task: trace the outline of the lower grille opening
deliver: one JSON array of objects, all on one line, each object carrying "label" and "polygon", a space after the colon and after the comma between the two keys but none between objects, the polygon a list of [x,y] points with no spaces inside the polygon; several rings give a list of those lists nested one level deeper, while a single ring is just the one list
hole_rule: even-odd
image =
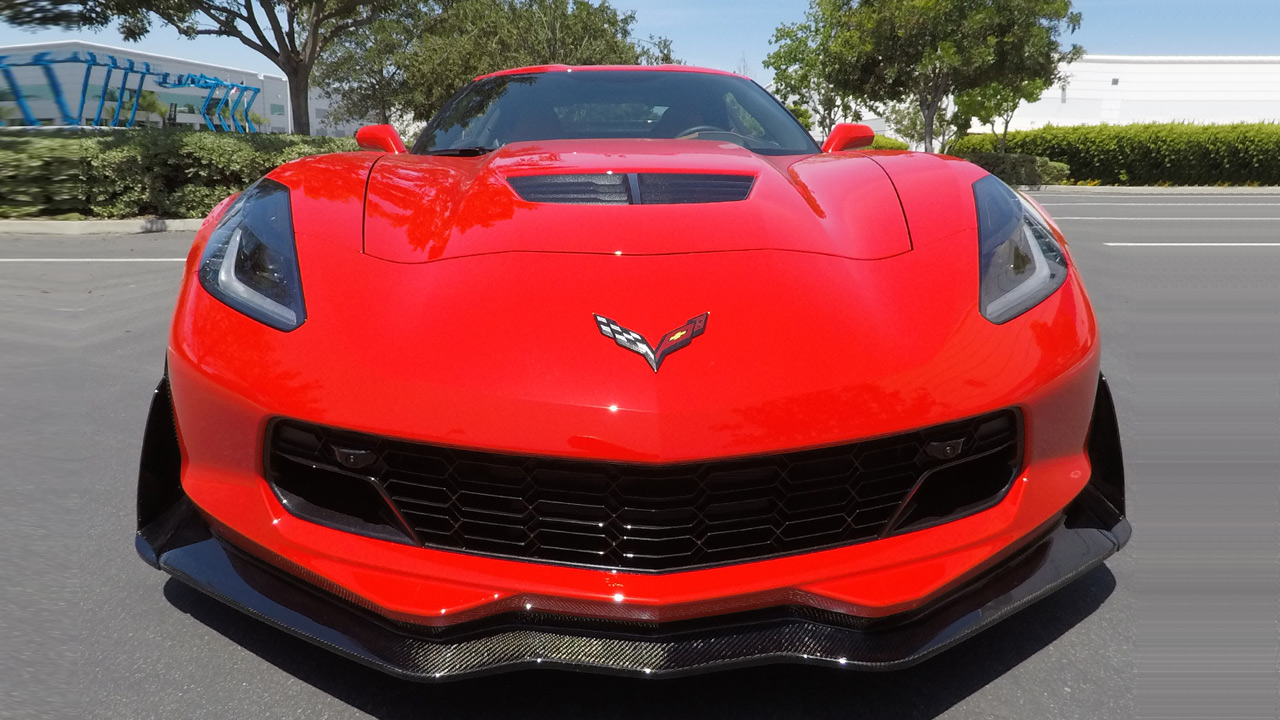
[{"label": "lower grille opening", "polygon": [[274,421],[267,432],[267,478],[286,508],[297,516],[343,530],[440,549],[505,558],[646,572],[666,572],[763,559],[869,541],[975,512],[998,502],[1021,467],[1022,428],[1017,412],[1006,410],[972,419],[845,445],[751,457],[660,465],[499,454],[371,436],[289,420]]},{"label": "lower grille opening", "polygon": [[371,536],[403,542],[414,540],[371,478],[346,473],[278,454],[273,460],[273,488],[278,498],[291,514],[324,525]]},{"label": "lower grille opening", "polygon": [[904,506],[894,526],[895,533],[921,529],[982,510],[995,504],[1006,492],[1019,469],[1009,447],[948,465],[926,475]]}]

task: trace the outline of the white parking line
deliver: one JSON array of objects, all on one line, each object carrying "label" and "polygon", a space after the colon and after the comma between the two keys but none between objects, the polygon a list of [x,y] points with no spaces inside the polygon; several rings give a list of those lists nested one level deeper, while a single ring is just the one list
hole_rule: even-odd
[{"label": "white parking line", "polygon": [[1078,200],[1095,200],[1101,198],[1130,199],[1137,198],[1147,198],[1151,199],[1172,198],[1235,199],[1244,200],[1257,198],[1268,199],[1280,197],[1280,193],[1275,192],[1259,193],[1107,193],[1090,193],[1086,195],[1072,192],[1057,192],[1033,191],[1029,193],[1034,197],[1055,198]]},{"label": "white parking line", "polygon": [[139,262],[185,262],[187,258],[0,258],[0,263],[116,263]]},{"label": "white parking line", "polygon": [[1159,217],[1113,217],[1091,216],[1052,216],[1056,220],[1091,220],[1114,221],[1174,221],[1178,222],[1187,221],[1213,221],[1217,222],[1232,221],[1248,222],[1269,221],[1280,221],[1280,217],[1178,217],[1165,216]]},{"label": "white parking line", "polygon": [[1110,247],[1280,247],[1280,242],[1149,242],[1145,243],[1119,242],[1108,242],[1103,244]]},{"label": "white parking line", "polygon": [[1176,202],[1171,203],[1101,202],[1043,202],[1044,207],[1095,206],[1120,207],[1125,206],[1158,207],[1261,207],[1280,206],[1280,202],[1267,202],[1263,203],[1255,202],[1223,203],[1216,202],[1208,203]]}]

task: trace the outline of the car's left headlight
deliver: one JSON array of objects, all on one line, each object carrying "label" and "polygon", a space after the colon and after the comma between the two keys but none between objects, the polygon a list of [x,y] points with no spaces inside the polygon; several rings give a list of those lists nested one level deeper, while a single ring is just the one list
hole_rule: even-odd
[{"label": "car's left headlight", "polygon": [[989,175],[974,183],[973,190],[977,209],[979,242],[979,299],[981,314],[993,323],[1002,324],[1024,313],[1050,296],[1066,281],[1067,262],[1063,252],[1045,222],[1031,205],[996,177]]},{"label": "car's left headlight", "polygon": [[228,209],[210,236],[201,259],[199,277],[202,286],[212,295],[231,307],[269,326],[286,332],[298,328],[306,318],[295,244],[288,188],[281,183],[263,178],[246,189]]}]

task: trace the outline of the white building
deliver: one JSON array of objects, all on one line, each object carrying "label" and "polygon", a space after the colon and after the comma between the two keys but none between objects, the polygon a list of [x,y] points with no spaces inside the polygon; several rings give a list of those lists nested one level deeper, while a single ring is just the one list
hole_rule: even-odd
[{"label": "white building", "polygon": [[[0,124],[28,124],[23,116],[28,112],[40,125],[66,125],[68,116],[82,125],[125,126],[138,90],[153,92],[170,111],[165,124],[207,130],[206,115],[200,112],[211,89],[195,85],[178,86],[180,76],[215,78],[233,85],[220,124],[216,106],[228,92],[228,86],[216,92],[208,106],[208,121],[221,130],[222,123],[235,130],[228,113],[239,95],[241,106],[251,100],[250,113],[263,121],[256,129],[261,132],[284,133],[292,127],[292,112],[288,99],[288,84],[284,77],[98,44],[75,40],[0,47],[0,86]],[[337,125],[328,120],[329,101],[314,88],[310,93],[311,134],[350,137],[360,124]],[[134,125],[159,125],[162,119],[153,115],[135,117]],[[18,96],[26,106],[26,113],[21,109]],[[41,60],[49,65],[30,64]],[[92,57],[93,65],[82,62]]]},{"label": "white building", "polygon": [[1010,128],[1015,130],[1039,128],[1046,125],[1119,124],[1154,122],[1185,122],[1211,124],[1246,122],[1280,121],[1280,56],[1146,56],[1089,55],[1063,68],[1066,81],[1046,91],[1039,101],[1022,106],[1015,115]]}]

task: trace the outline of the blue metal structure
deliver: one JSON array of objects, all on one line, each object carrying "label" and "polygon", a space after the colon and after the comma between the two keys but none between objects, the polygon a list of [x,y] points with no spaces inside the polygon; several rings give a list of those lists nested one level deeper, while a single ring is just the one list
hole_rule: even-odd
[{"label": "blue metal structure", "polygon": [[[91,125],[100,126],[114,72],[121,71],[115,106],[109,124],[113,127],[133,127],[137,117],[139,103],[148,77],[158,87],[167,89],[188,88],[207,90],[200,111],[208,130],[243,133],[259,131],[250,118],[250,110],[262,88],[201,74],[175,74],[153,70],[149,62],[137,63],[130,59],[119,60],[113,55],[102,55],[92,52],[75,51],[60,55],[50,52],[42,52],[27,56],[0,55],[0,75],[8,86],[25,124],[35,126],[38,122],[14,74],[16,68],[41,67],[64,125],[80,125],[86,121],[84,110],[89,96],[92,76],[96,68],[105,68]],[[53,66],[72,63],[84,64],[85,68],[76,110],[73,115]],[[130,78],[135,74],[138,79],[132,93],[132,106],[122,126],[121,117]],[[221,114],[232,100],[227,114],[231,121],[230,127]],[[218,98],[211,115],[209,106]]]}]

